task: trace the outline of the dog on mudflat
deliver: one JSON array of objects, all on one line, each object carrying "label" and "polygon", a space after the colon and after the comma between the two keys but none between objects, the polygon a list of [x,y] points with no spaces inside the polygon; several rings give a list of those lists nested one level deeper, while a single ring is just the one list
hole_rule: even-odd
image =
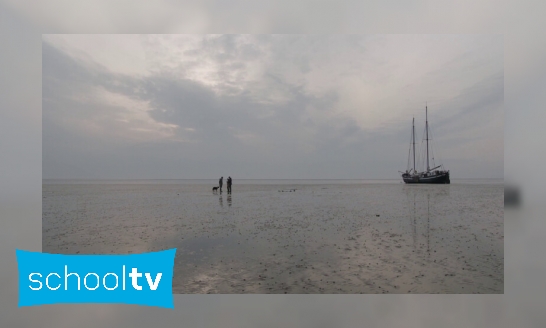
[{"label": "dog on mudflat", "polygon": [[218,190],[219,188],[219,186],[215,187],[213,187],[212,190],[214,192]]}]

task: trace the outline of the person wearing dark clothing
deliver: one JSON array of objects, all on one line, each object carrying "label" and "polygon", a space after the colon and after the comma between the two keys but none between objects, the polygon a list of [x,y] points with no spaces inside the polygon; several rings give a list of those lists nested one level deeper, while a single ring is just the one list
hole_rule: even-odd
[{"label": "person wearing dark clothing", "polygon": [[219,189],[221,193],[222,191],[223,181],[223,177],[222,176],[219,180]]},{"label": "person wearing dark clothing", "polygon": [[228,193],[231,193],[232,180],[231,177],[228,177],[227,182],[227,187]]}]

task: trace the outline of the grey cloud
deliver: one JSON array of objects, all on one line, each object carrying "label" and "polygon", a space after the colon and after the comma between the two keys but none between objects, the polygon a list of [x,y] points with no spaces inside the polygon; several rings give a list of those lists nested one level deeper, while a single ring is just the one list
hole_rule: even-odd
[{"label": "grey cloud", "polygon": [[[114,172],[124,171],[126,178],[156,177],[159,171],[162,177],[192,178],[212,176],[221,166],[205,162],[229,162],[239,177],[314,178],[395,177],[398,170],[403,169],[409,118],[400,119],[388,130],[364,131],[352,117],[344,115],[332,116],[325,120],[313,115],[310,108],[329,114],[341,99],[335,89],[320,95],[308,94],[304,85],[286,80],[281,75],[279,63],[293,62],[295,68],[303,65],[303,73],[310,70],[309,59],[313,51],[329,59],[329,52],[350,48],[363,40],[355,36],[346,37],[257,36],[255,44],[238,36],[204,37],[192,55],[198,58],[211,57],[222,65],[220,71],[244,70],[245,62],[265,56],[261,49],[270,48],[269,61],[259,83],[268,92],[283,92],[285,101],[264,103],[252,89],[229,93],[218,93],[204,84],[162,70],[144,78],[114,73],[96,64],[72,58],[45,42],[43,46],[44,84],[44,177],[115,177]],[[149,103],[152,110],[147,113],[157,123],[174,124],[180,128],[175,131],[182,143],[168,140],[143,142],[139,145],[127,143],[122,139],[96,140],[63,126],[62,121],[74,116],[82,120],[99,115],[104,116],[101,125],[115,129],[106,119],[119,109],[107,105],[99,106],[75,102],[70,96],[87,93],[93,86],[100,86],[111,92]],[[470,176],[501,176],[502,164],[492,170],[486,165],[472,169],[457,159],[457,154],[450,151],[465,141],[464,131],[481,124],[488,116],[502,113],[503,74],[480,80],[454,98],[446,101],[433,124],[444,133],[439,140],[447,140],[440,150],[447,150],[443,157],[457,166],[453,169],[459,172],[470,172]],[[492,138],[491,133],[502,134],[502,125],[497,124],[479,138]],[[485,162],[502,161],[501,153]],[[366,47],[357,44],[355,52],[364,52]],[[90,163],[102,163],[93,168]],[[122,170],[126,165],[134,169]],[[183,173],[179,166],[187,168]]]},{"label": "grey cloud", "polygon": [[[44,160],[45,174],[50,166],[58,167],[60,163],[56,159],[53,166],[49,164],[50,159],[66,158],[53,149],[61,143],[75,141],[73,137],[58,135],[63,128],[55,120],[62,121],[62,116],[85,115],[94,109],[70,101],[68,97],[76,92],[81,92],[94,85],[100,85],[114,92],[123,93],[129,96],[150,101],[152,107],[151,116],[159,122],[172,123],[195,130],[194,134],[200,143],[197,148],[206,147],[215,158],[220,151],[223,156],[230,154],[237,156],[237,151],[244,151],[234,138],[234,132],[250,133],[258,137],[271,135],[275,140],[263,140],[267,144],[272,145],[275,157],[286,155],[293,157],[297,156],[298,151],[285,152],[291,142],[298,137],[298,129],[305,123],[307,128],[314,128],[313,121],[309,120],[304,121],[302,115],[309,104],[323,109],[337,100],[335,96],[331,94],[322,99],[306,96],[298,86],[292,86],[274,77],[270,79],[287,91],[293,99],[287,103],[282,105],[256,103],[245,94],[237,97],[217,96],[209,89],[198,83],[187,80],[176,80],[168,76],[154,76],[142,80],[108,74],[104,71],[95,72],[89,67],[63,54],[44,42],[44,102],[44,147],[45,151]],[[258,118],[262,112],[271,113],[267,118]],[[107,111],[108,108],[98,108],[94,111]],[[78,149],[76,144],[71,151]],[[252,158],[246,158],[252,163]],[[142,90],[134,93],[135,89]],[[287,135],[285,140],[282,135]]]}]

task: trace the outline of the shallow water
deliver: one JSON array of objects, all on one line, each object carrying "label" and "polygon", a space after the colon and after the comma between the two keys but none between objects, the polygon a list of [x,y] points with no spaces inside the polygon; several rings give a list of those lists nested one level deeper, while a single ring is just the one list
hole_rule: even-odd
[{"label": "shallow water", "polygon": [[173,289],[174,293],[328,293],[504,293],[504,189],[502,181],[455,180],[451,185],[403,185],[399,181],[321,180],[241,180],[233,185],[233,194],[211,192],[214,180],[94,181],[43,181],[43,252],[64,254],[137,253],[177,248]]}]

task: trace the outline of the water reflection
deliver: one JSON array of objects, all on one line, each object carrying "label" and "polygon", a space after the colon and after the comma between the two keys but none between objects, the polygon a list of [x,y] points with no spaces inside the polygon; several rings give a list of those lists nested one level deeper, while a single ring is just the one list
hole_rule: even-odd
[{"label": "water reflection", "polygon": [[417,247],[417,225],[416,206],[416,196],[417,195],[413,194],[413,209],[412,226],[413,244],[413,248],[416,249]]},{"label": "water reflection", "polygon": [[427,230],[426,228],[427,234],[427,250],[428,256],[430,259],[430,195],[431,194],[427,193]]},{"label": "water reflection", "polygon": [[[347,186],[330,185],[307,186],[289,194],[277,192],[284,186],[248,186],[250,192],[238,192],[237,208],[231,209],[233,195],[227,194],[228,209],[223,209],[223,194],[218,195],[219,207],[213,206],[215,201],[202,195],[202,186],[195,187],[195,193],[187,192],[183,198],[170,190],[167,194],[177,198],[157,197],[157,186],[103,187],[84,192],[77,186],[59,191],[55,185],[45,190],[43,227],[44,249],[49,252],[98,253],[155,251],[161,249],[178,248],[172,289],[176,293],[217,293],[221,294],[264,293],[324,294],[339,293],[503,293],[503,217],[502,186],[480,185],[420,186],[381,185]],[[104,195],[98,191],[108,192],[109,202],[96,197],[94,207],[84,206],[90,195]],[[63,195],[54,200],[52,191]],[[71,220],[78,215],[86,215],[78,220]],[[130,221],[123,230],[118,227]],[[121,230],[123,235],[110,233]]]},{"label": "water reflection", "polygon": [[[398,226],[403,231],[407,231],[412,241],[411,253],[405,253],[412,263],[412,269],[421,286],[412,292],[418,291],[439,290],[451,293],[498,293],[503,291],[503,228],[502,212],[497,207],[499,196],[497,187],[479,186],[464,189],[440,186],[412,186],[403,189],[406,195],[405,211],[409,220],[404,220],[406,226]],[[466,195],[471,192],[480,195],[472,200]],[[404,247],[398,249],[399,254],[404,254]],[[393,252],[393,260],[397,257]]]},{"label": "water reflection", "polygon": [[[411,228],[413,244],[413,248],[415,252],[418,252],[418,227],[419,223],[425,225],[423,233],[421,234],[426,240],[426,247],[427,257],[431,258],[430,257],[430,210],[430,206],[431,190],[425,190],[424,192],[420,189],[418,190],[407,188],[405,191],[411,205],[412,210],[411,213],[411,220],[410,224]],[[426,215],[423,208],[422,215],[420,212],[418,215],[417,196],[418,194],[424,198],[426,194]],[[443,197],[448,195],[448,191],[444,189],[445,190],[434,190],[434,196],[439,196]],[[439,201],[433,199],[433,204]],[[426,223],[422,219],[426,218]],[[422,201],[424,204],[424,199]]]},{"label": "water reflection", "polygon": [[221,194],[221,192],[219,198],[219,203],[222,208],[223,206],[223,198]]}]

